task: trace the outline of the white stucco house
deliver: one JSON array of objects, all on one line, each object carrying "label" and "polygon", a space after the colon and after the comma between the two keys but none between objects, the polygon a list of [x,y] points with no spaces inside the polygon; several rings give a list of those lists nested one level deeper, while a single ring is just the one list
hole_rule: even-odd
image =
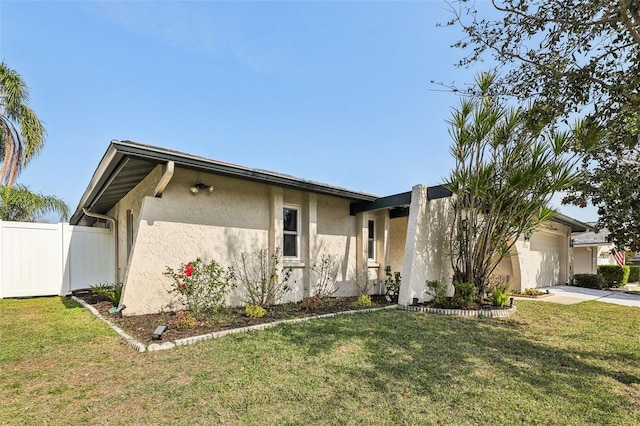
[{"label": "white stucco house", "polygon": [[[408,192],[382,197],[263,170],[259,170],[129,141],[114,141],[110,143],[70,221],[71,225],[98,226],[112,229],[115,242],[117,279],[125,284],[121,304],[126,305],[126,316],[161,311],[171,301],[168,292],[169,279],[162,274],[167,266],[176,267],[198,257],[231,266],[240,252],[263,248],[283,250],[284,265],[292,268],[292,291],[287,294],[287,300],[300,300],[314,293],[310,265],[324,254],[333,254],[341,260],[338,278],[341,294],[353,294],[353,280],[368,278],[371,293],[383,293],[384,270],[387,265],[403,274],[399,303],[408,304],[414,296],[423,299],[426,279],[451,280],[451,269],[445,246],[447,220],[450,213],[450,192],[441,186],[416,185]],[[545,224],[528,239],[516,242],[514,254],[500,265],[498,273],[510,275],[513,288],[519,289],[568,283],[572,269],[571,234],[589,231],[591,226],[558,214],[555,219]],[[232,294],[229,303],[240,303],[240,294]]]}]

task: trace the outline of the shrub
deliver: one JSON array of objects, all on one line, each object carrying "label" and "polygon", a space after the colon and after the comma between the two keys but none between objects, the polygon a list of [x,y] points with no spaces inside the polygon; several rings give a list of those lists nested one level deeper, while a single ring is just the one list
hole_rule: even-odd
[{"label": "shrub", "polygon": [[263,307],[256,305],[247,305],[245,308],[245,315],[250,318],[259,318],[263,317],[266,313],[265,309]]},{"label": "shrub", "polygon": [[314,263],[310,268],[315,278],[315,295],[320,298],[331,297],[337,292],[337,282],[336,280],[339,269],[339,265],[337,256],[329,254],[324,254],[319,261]]},{"label": "shrub", "polygon": [[306,298],[302,300],[301,305],[301,307],[307,310],[312,310],[319,309],[323,304],[323,303],[322,299],[317,296],[312,296]]},{"label": "shrub", "polygon": [[169,292],[175,294],[177,301],[181,304],[197,318],[215,312],[224,304],[224,300],[229,291],[235,287],[233,283],[234,274],[232,268],[224,268],[212,259],[208,264],[197,258],[196,260],[180,266],[176,271],[168,266],[164,274],[174,280]]},{"label": "shrub", "polygon": [[630,273],[628,278],[628,282],[636,282],[640,281],[640,266],[629,266],[630,270]]},{"label": "shrub", "polygon": [[510,292],[508,288],[503,288],[497,287],[494,288],[492,293],[491,298],[492,305],[499,307],[503,307],[509,298],[510,296]]},{"label": "shrub", "polygon": [[254,250],[253,252],[242,252],[236,262],[237,278],[245,292],[245,302],[250,305],[255,305],[263,307],[276,304],[291,288],[288,284],[292,270],[291,268],[279,268],[282,261],[281,251],[278,247],[271,255],[267,248]]},{"label": "shrub", "polygon": [[119,304],[121,297],[122,293],[123,285],[122,283],[116,283],[114,284],[99,284],[94,286],[90,286],[91,291],[98,296],[107,299],[115,305]]},{"label": "shrub", "polygon": [[391,266],[385,266],[385,272],[386,278],[384,283],[386,292],[385,294],[391,297],[396,297],[399,295],[399,291],[401,282],[401,273],[396,271],[392,274],[391,270]]},{"label": "shrub", "polygon": [[455,309],[467,309],[474,303],[476,299],[477,291],[476,287],[471,283],[454,283],[455,293],[451,300],[451,307]]},{"label": "shrub", "polygon": [[447,308],[450,304],[450,300],[446,296],[448,285],[438,280],[432,280],[426,282],[427,289],[427,293],[432,296],[432,303],[434,307]]},{"label": "shrub", "polygon": [[603,276],[605,287],[610,288],[615,288],[624,286],[627,283],[630,272],[629,266],[620,267],[616,265],[599,265],[598,268],[598,274]]},{"label": "shrub", "polygon": [[591,274],[574,274],[574,285],[580,287],[598,289],[604,288],[604,280],[601,275]]},{"label": "shrub", "polygon": [[191,329],[196,327],[197,323],[196,319],[191,312],[187,311],[178,311],[176,315],[176,319],[174,320],[174,324],[175,328],[182,329]]},{"label": "shrub", "polygon": [[362,295],[358,297],[358,298],[354,303],[355,306],[360,307],[365,307],[372,306],[371,296],[367,295]]}]

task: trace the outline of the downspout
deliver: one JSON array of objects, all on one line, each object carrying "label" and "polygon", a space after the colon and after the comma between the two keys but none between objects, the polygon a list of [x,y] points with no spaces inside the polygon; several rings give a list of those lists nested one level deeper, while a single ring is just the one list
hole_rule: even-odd
[{"label": "downspout", "polygon": [[118,281],[119,266],[118,257],[118,233],[117,220],[113,217],[106,215],[90,212],[87,208],[83,207],[83,213],[87,216],[99,219],[103,219],[111,222],[113,227],[114,235],[114,243],[115,255],[114,259],[115,267],[115,283],[119,282]]},{"label": "downspout", "polygon": [[161,197],[163,192],[166,188],[169,182],[173,176],[175,165],[174,161],[167,161],[166,168],[164,173],[157,185],[154,191],[154,197]]}]

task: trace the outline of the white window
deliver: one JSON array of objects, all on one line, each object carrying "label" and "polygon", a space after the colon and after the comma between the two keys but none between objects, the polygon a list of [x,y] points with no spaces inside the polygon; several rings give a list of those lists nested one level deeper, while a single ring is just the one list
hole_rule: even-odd
[{"label": "white window", "polygon": [[283,210],[283,220],[284,224],[283,229],[283,256],[291,258],[299,258],[300,225],[299,216],[299,208],[291,206],[285,206]]},{"label": "white window", "polygon": [[376,248],[375,227],[375,220],[368,220],[368,236],[367,255],[369,260],[376,260],[375,246]]}]

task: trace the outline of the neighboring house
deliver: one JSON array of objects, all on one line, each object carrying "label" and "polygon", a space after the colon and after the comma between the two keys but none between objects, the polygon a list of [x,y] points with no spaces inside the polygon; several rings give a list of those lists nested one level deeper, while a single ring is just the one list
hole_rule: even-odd
[{"label": "neighboring house", "polygon": [[[232,265],[240,253],[263,248],[283,250],[283,265],[292,268],[291,289],[285,301],[296,301],[314,294],[314,279],[310,267],[326,253],[339,258],[339,295],[355,294],[354,284],[366,280],[370,285],[369,293],[383,293],[384,269],[388,264],[393,271],[402,271],[400,304],[408,304],[413,297],[424,299],[425,280],[432,279],[451,280],[451,267],[447,256],[446,239],[450,192],[440,186],[430,187],[417,185],[409,192],[383,197],[301,179],[277,173],[249,168],[128,141],[112,141],[96,170],[70,222],[74,225],[110,227],[115,230],[118,278],[124,285],[121,303],[126,305],[125,315],[152,313],[164,309],[171,299],[167,291],[171,280],[163,275],[167,265],[174,268],[198,257],[208,260],[214,259],[224,265]],[[568,252],[571,232],[585,232],[590,226],[560,215],[526,240],[517,241],[515,254],[501,265],[500,272],[511,276],[514,289],[567,283],[571,267]],[[242,303],[241,289],[236,289],[227,302],[234,304]]]},{"label": "neighboring house", "polygon": [[[574,274],[596,274],[598,265],[616,265],[612,252],[615,245],[608,241],[609,231],[605,229],[598,231],[591,231],[578,235],[574,236],[572,240],[573,248],[572,252],[573,256]],[[587,223],[594,228],[595,223]]]}]

